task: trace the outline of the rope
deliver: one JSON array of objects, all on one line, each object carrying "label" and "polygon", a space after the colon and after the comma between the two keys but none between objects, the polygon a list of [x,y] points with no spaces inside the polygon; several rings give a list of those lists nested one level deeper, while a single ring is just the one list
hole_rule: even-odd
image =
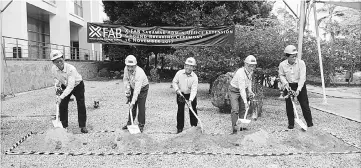
[{"label": "rope", "polygon": [[301,155],[322,155],[343,154],[354,154],[361,153],[361,151],[356,151],[334,152],[301,152],[279,153],[266,153],[262,154],[252,153],[227,153],[215,152],[193,151],[184,151],[162,152],[140,152],[118,153],[111,152],[107,153],[97,153],[93,152],[81,153],[59,152],[39,152],[31,151],[29,152],[7,152],[4,154],[11,155],[58,155],[79,156],[109,156],[120,155],[127,156],[148,155],[182,155],[180,154],[187,155],[225,155],[246,156],[252,157],[267,156],[280,156]]},{"label": "rope", "polygon": [[13,145],[10,149],[5,152],[6,153],[10,152],[16,148],[17,147],[29,137],[33,134],[35,133],[31,132],[29,133],[22,138],[20,139],[22,140],[20,140]]}]

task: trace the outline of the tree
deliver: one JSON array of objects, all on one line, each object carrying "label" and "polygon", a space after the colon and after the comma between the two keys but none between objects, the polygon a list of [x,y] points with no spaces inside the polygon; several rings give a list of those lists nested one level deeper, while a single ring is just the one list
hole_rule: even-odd
[{"label": "tree", "polygon": [[[268,17],[272,8],[272,2],[258,1],[150,1],[103,1],[104,7],[104,12],[108,15],[109,19],[106,23],[115,24],[119,24],[133,26],[202,26],[206,27],[223,25],[246,24],[251,23],[250,17],[253,16],[253,18]],[[175,50],[171,47],[132,46],[104,45],[105,51],[109,55],[114,55],[114,57],[123,57],[117,59],[124,59],[125,53],[132,53],[137,56],[144,57],[148,56],[150,52],[154,52],[157,58],[158,53],[166,53],[171,54]],[[123,53],[122,55],[116,54],[109,54],[112,53]]]},{"label": "tree", "polygon": [[318,19],[317,24],[321,28],[325,30],[325,34],[330,34],[330,41],[324,41],[325,44],[323,48],[323,55],[325,75],[325,83],[328,87],[331,83],[332,78],[336,72],[336,68],[341,67],[349,69],[353,73],[355,65],[358,64],[357,58],[360,57],[357,53],[360,53],[359,47],[350,47],[356,44],[360,44],[361,39],[360,37],[361,25],[360,20],[361,22],[360,16],[361,12],[353,9],[342,7],[338,7],[334,5],[325,4],[323,7],[317,10],[320,13],[326,13],[326,15]]}]

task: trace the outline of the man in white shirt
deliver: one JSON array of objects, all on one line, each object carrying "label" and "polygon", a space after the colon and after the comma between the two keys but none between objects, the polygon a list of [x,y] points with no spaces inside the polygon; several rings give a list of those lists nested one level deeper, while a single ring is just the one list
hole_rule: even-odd
[{"label": "man in white shirt", "polygon": [[81,75],[79,74],[74,66],[64,62],[64,56],[61,51],[55,50],[51,50],[50,57],[54,65],[52,66],[51,71],[54,78],[58,97],[57,96],[57,101],[60,102],[59,109],[60,116],[60,120],[64,128],[68,128],[68,106],[71,95],[75,96],[77,102],[78,112],[78,120],[80,129],[82,133],[88,133],[86,126],[87,115],[86,114],[85,100],[84,91],[85,93],[84,83]]},{"label": "man in white shirt", "polygon": [[[284,52],[287,59],[283,61],[279,64],[279,76],[283,86],[284,90],[284,94],[288,95],[288,92],[293,92],[297,98],[301,106],[302,111],[308,127],[312,127],[313,125],[311,111],[309,107],[309,103],[305,81],[306,81],[306,66],[303,60],[297,59],[297,51],[296,47],[292,45],[288,45],[285,49]],[[286,100],[286,108],[288,120],[288,128],[293,130],[294,126],[294,113],[292,104],[290,96]]]},{"label": "man in white shirt", "polygon": [[[244,62],[244,67],[239,68],[235,74],[230,82],[229,91],[230,100],[231,106],[231,114],[232,128],[232,132],[233,134],[237,133],[236,123],[237,123],[238,118],[243,118],[242,113],[244,114],[246,109],[248,109],[249,106],[247,102],[247,98],[246,89],[248,90],[248,97],[251,98],[255,96],[255,95],[252,90],[252,75],[257,63],[256,58],[252,55],[248,55],[250,56],[247,56]],[[240,128],[240,132],[244,129]]]},{"label": "man in white shirt", "polygon": [[[173,79],[172,84],[172,85],[175,90],[177,94],[177,102],[178,106],[177,115],[177,133],[179,133],[183,131],[184,125],[184,111],[185,101],[187,101],[189,105],[191,105],[193,110],[197,115],[197,108],[196,110],[197,102],[197,98],[196,98],[198,83],[198,79],[197,75],[193,72],[196,66],[196,62],[194,58],[193,57],[189,57],[186,61],[184,67],[184,69],[178,71]],[[191,126],[197,126],[198,120],[194,115],[189,109],[190,121]],[[180,95],[184,96],[186,100],[184,100],[184,98]]]},{"label": "man in white shirt", "polygon": [[[132,114],[133,120],[135,120],[137,107],[138,107],[138,119],[140,131],[143,132],[143,131],[145,124],[145,105],[149,87],[149,82],[147,77],[143,69],[138,66],[137,67],[137,62],[136,57],[132,55],[128,55],[125,61],[126,66],[124,69],[123,83],[124,82],[126,96],[128,99],[132,109]],[[128,120],[127,124],[122,128],[123,130],[127,129],[127,125],[132,125],[131,124],[130,116],[128,114]]]}]

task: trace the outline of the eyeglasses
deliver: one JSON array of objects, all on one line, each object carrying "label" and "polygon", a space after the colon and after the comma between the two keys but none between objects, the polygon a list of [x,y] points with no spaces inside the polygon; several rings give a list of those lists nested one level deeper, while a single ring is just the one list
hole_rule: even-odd
[{"label": "eyeglasses", "polygon": [[64,61],[61,59],[57,59],[52,61],[54,62],[52,63],[57,64],[62,63]]}]

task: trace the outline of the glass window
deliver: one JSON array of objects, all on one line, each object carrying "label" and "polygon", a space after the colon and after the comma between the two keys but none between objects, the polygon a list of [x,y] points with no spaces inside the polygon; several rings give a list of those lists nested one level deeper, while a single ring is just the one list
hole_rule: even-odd
[{"label": "glass window", "polygon": [[50,40],[50,36],[49,23],[48,23],[44,21],[40,20],[30,17],[28,17],[28,37],[29,43],[28,41],[29,54],[29,58],[47,59],[49,47]]},{"label": "glass window", "polygon": [[83,9],[82,0],[74,0],[74,13],[79,16],[82,17],[83,17]]}]

